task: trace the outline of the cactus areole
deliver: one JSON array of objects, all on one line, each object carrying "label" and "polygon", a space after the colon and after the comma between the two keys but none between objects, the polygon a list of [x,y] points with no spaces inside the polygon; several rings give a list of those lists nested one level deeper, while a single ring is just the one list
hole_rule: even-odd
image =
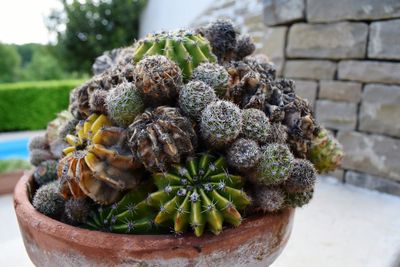
[{"label": "cactus areole", "polygon": [[[148,266],[269,266],[280,252],[289,236],[294,208],[305,206],[312,198],[317,172],[331,171],[340,165],[343,154],[340,143],[315,121],[309,102],[296,95],[294,81],[287,79],[276,79],[276,69],[266,55],[253,55],[255,48],[250,35],[242,35],[230,20],[217,20],[202,28],[150,34],[122,51],[117,60],[109,59],[110,53],[103,54],[101,62],[115,62],[111,65],[96,66],[97,75],[71,91],[69,108],[50,123],[44,136],[34,138],[29,146],[32,163],[35,167],[32,177],[26,177],[19,185],[16,208],[26,246],[33,261],[39,265],[59,265],[59,259],[64,259],[66,265],[98,265],[100,260],[104,260],[106,266],[125,266],[129,263]],[[52,241],[41,243],[40,238],[54,239],[57,230],[62,228],[60,242],[55,242],[54,253],[42,253],[37,247],[47,250]],[[64,246],[75,246],[74,252],[67,254],[62,251]],[[96,238],[105,243],[96,244]],[[109,235],[111,242],[105,241]]]}]

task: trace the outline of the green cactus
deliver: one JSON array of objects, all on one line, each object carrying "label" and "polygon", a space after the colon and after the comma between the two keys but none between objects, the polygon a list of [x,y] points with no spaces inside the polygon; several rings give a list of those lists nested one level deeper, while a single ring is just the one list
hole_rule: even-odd
[{"label": "green cactus", "polygon": [[293,162],[292,167],[290,171],[289,178],[285,181],[284,186],[286,191],[291,192],[300,192],[309,191],[313,189],[316,179],[316,171],[312,163],[307,160],[301,159],[295,159]]},{"label": "green cactus", "polygon": [[311,161],[318,172],[321,173],[332,171],[336,169],[341,163],[342,159],[344,155],[342,147],[339,143],[326,129],[322,128],[317,136],[311,141],[311,145],[308,151],[307,158]]},{"label": "green cactus", "polygon": [[150,188],[149,185],[144,185],[139,188],[126,194],[120,201],[108,206],[99,206],[96,211],[93,211],[90,215],[86,223],[87,228],[94,230],[99,230],[109,232],[135,234],[155,233],[157,229],[155,228],[154,219],[156,213],[146,202],[146,198]]},{"label": "green cactus", "polygon": [[301,207],[309,203],[313,196],[314,191],[312,190],[310,191],[300,192],[290,193],[286,192],[285,203],[284,205],[288,207],[296,208],[297,207]]},{"label": "green cactus", "polygon": [[243,123],[242,132],[245,137],[260,143],[265,143],[271,131],[269,121],[267,117],[263,111],[253,108],[248,109],[243,109]]},{"label": "green cactus", "polygon": [[204,37],[199,34],[195,34],[190,31],[181,30],[174,32],[164,32],[148,35],[143,39],[137,42],[133,59],[137,63],[146,56],[157,55],[163,55],[177,63],[181,69],[185,79],[187,79],[191,77],[194,68],[203,62],[215,62],[216,58],[214,54],[212,54],[210,44]]},{"label": "green cactus", "polygon": [[283,183],[288,177],[293,163],[294,157],[290,151],[287,145],[281,144],[270,144],[261,148],[262,151],[260,160],[254,171],[250,175],[251,179],[256,183],[266,185],[275,185]]},{"label": "green cactus", "polygon": [[226,94],[228,88],[229,78],[230,78],[229,74],[224,67],[218,64],[214,63],[202,63],[194,69],[193,74],[191,78],[193,80],[197,80],[201,81],[205,83],[215,90],[216,94],[220,97],[223,98]]},{"label": "green cactus", "polygon": [[36,182],[40,186],[57,179],[57,166],[58,162],[55,160],[48,160],[41,162],[37,168],[35,170],[33,174],[33,177]]},{"label": "green cactus", "polygon": [[133,122],[137,115],[144,111],[144,103],[141,95],[134,85],[131,83],[122,83],[114,88],[110,91],[106,98],[106,104],[108,113],[111,119],[121,126],[127,126]]},{"label": "green cactus", "polygon": [[247,139],[241,138],[236,140],[228,150],[227,153],[227,158],[228,164],[232,167],[236,169],[240,172],[245,172],[250,169],[254,167],[259,162],[261,154],[259,145],[255,141]]},{"label": "green cactus", "polygon": [[187,84],[180,90],[179,99],[179,105],[183,112],[190,117],[197,120],[200,116],[203,109],[210,103],[216,100],[216,96],[214,90],[210,86],[205,83],[201,81],[192,81]]},{"label": "green cactus", "polygon": [[226,166],[225,159],[222,157],[216,159],[207,153],[197,157],[188,159],[185,165],[172,165],[171,170],[167,173],[158,173],[153,175],[154,180],[159,191],[153,193],[148,196],[147,203],[151,206],[156,207],[160,210],[154,220],[158,224],[163,224],[169,222],[173,222],[175,233],[183,233],[190,224],[196,236],[201,236],[207,226],[210,231],[217,235],[222,231],[223,222],[226,222],[234,226],[240,226],[242,218],[238,210],[242,210],[250,203],[250,199],[241,188],[243,184],[243,180],[241,176],[231,175],[226,172]]},{"label": "green cactus", "polygon": [[241,132],[242,128],[242,113],[239,107],[231,102],[227,101],[217,101],[209,104],[203,111],[201,117],[200,127],[202,136],[205,141],[209,144],[213,146],[223,146],[228,144],[233,141],[238,137]]}]

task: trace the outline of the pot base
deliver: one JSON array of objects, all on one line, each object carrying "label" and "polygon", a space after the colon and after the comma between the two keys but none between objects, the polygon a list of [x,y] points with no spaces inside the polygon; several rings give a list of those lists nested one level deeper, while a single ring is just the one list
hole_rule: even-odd
[{"label": "pot base", "polygon": [[32,173],[27,173],[20,180],[15,189],[14,204],[20,229],[28,255],[36,266],[136,266],[141,267],[160,266],[238,266],[269,266],[277,258],[284,248],[289,238],[292,227],[294,215],[294,209],[286,209],[274,214],[252,216],[245,219],[239,228],[226,228],[218,237],[206,232],[200,239],[189,233],[181,236],[165,235],[131,235],[107,233],[88,230],[68,225],[48,217],[36,211],[29,201],[28,192],[32,185]]}]

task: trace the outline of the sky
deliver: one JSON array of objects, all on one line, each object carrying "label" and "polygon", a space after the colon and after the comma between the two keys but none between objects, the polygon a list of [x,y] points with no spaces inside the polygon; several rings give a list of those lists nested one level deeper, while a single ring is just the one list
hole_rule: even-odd
[{"label": "sky", "polygon": [[60,6],[59,0],[0,0],[0,42],[5,43],[23,44],[26,43],[40,43],[45,44],[49,42],[50,36],[44,23],[44,19],[50,12],[52,8],[56,8]]}]

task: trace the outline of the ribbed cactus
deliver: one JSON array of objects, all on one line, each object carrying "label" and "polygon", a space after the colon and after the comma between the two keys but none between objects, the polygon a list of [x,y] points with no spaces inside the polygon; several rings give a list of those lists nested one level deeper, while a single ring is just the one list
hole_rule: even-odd
[{"label": "ribbed cactus", "polygon": [[251,201],[241,188],[243,184],[243,180],[241,176],[231,175],[226,172],[226,163],[223,157],[215,158],[208,154],[204,154],[193,158],[189,158],[185,164],[177,165],[172,165],[171,170],[166,173],[157,173],[153,175],[154,181],[159,191],[150,194],[147,199],[148,204],[160,210],[155,218],[155,224],[161,224],[172,222],[176,233],[184,232],[190,224],[196,236],[201,236],[206,227],[213,233],[217,235],[222,231],[223,222],[226,222],[234,226],[240,226],[242,218],[238,210],[245,208]]},{"label": "ribbed cactus", "polygon": [[149,185],[144,185],[140,189],[129,192],[119,201],[109,206],[98,206],[97,210],[92,212],[87,220],[86,225],[89,229],[95,230],[99,230],[108,232],[136,234],[155,233],[155,228],[154,219],[156,212],[146,204],[146,198],[149,191]]},{"label": "ribbed cactus", "polygon": [[195,34],[189,31],[180,30],[176,32],[163,32],[154,34],[150,34],[143,39],[137,42],[135,52],[132,59],[137,63],[146,56],[157,55],[163,55],[177,63],[180,67],[185,78],[191,77],[194,68],[203,62],[215,62],[216,58],[214,54],[212,54],[209,42],[199,34]]},{"label": "ribbed cactus", "polygon": [[321,173],[332,171],[336,169],[341,163],[342,159],[344,155],[343,152],[342,147],[339,143],[327,130],[323,128],[320,132],[317,137],[312,140],[311,145],[308,151],[307,159],[311,161],[318,172]]}]

